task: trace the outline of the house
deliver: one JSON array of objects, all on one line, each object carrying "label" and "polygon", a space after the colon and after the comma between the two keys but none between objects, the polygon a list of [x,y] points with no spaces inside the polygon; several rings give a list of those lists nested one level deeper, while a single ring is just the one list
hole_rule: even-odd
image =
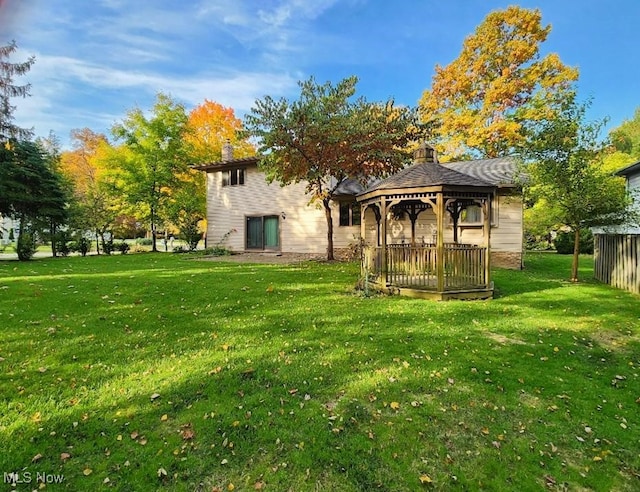
[{"label": "house", "polygon": [[[599,280],[616,287],[640,294],[640,227],[636,224],[625,224],[603,228],[596,228],[592,229],[594,236],[594,276]],[[640,213],[640,160],[616,172],[617,175],[625,177],[628,191],[634,200],[633,207]]]},{"label": "house", "polygon": [[[324,210],[312,203],[303,183],[281,186],[276,182],[268,183],[263,172],[259,169],[257,157],[234,159],[232,146],[225,145],[222,161],[195,167],[207,173],[207,246],[214,246],[224,240],[224,246],[236,251],[263,251],[325,254],[327,242],[327,228]],[[453,173],[481,181],[491,189],[492,212],[491,227],[492,265],[514,268],[522,268],[523,240],[522,198],[521,189],[515,181],[517,162],[509,157],[483,160],[441,164]],[[367,192],[358,182],[350,180],[341,184],[333,205],[334,235],[334,247],[338,253],[358,241],[361,236],[368,242],[372,242],[375,226],[372,221],[361,231],[361,206],[358,196]],[[469,202],[461,210],[455,226],[450,218],[445,225],[444,236],[446,242],[454,241],[454,228],[456,239],[469,244],[483,244],[482,215],[479,205]],[[390,243],[408,241],[411,225],[406,217],[391,217],[388,233]],[[420,215],[415,225],[416,235],[426,242],[432,241],[434,231],[432,211]]]},{"label": "house", "polygon": [[[327,238],[327,228],[324,210],[315,203],[310,203],[311,196],[305,193],[305,183],[292,184],[282,187],[278,182],[268,183],[263,172],[258,169],[258,157],[234,159],[231,144],[225,144],[221,161],[195,167],[207,174],[207,246],[223,245],[236,252],[251,251],[308,253],[321,255],[326,254]],[[352,193],[347,190],[340,200],[334,203],[332,213],[334,221],[334,247],[337,252],[348,249],[350,243],[356,243],[360,232],[360,221],[359,208]]]}]

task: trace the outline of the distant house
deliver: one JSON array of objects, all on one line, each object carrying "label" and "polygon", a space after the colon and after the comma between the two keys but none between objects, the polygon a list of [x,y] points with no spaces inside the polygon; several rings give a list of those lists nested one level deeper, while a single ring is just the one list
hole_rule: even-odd
[{"label": "distant house", "polygon": [[[593,228],[594,238],[594,274],[597,279],[616,287],[640,294],[640,227],[636,224],[625,224],[604,228]],[[617,175],[625,177],[628,191],[634,199],[634,207],[640,210],[640,160],[616,172]]]},{"label": "distant house", "polygon": [[[259,166],[257,157],[234,159],[230,148],[225,148],[222,161],[196,166],[207,174],[207,246],[213,246],[224,239],[225,245],[235,251],[262,251],[325,254],[327,245],[327,228],[324,210],[312,203],[303,183],[281,186],[276,182],[269,184]],[[521,269],[523,254],[522,190],[515,180],[517,164],[510,158],[444,163],[442,166],[473,179],[481,180],[491,187],[493,200],[491,226],[492,261],[494,265]],[[338,254],[361,236],[361,206],[356,198],[367,191],[357,182],[349,180],[341,185],[332,206],[334,225],[334,246]],[[480,208],[469,202],[456,224],[456,236],[459,241],[467,243],[483,243],[482,216]],[[389,243],[409,241],[410,224],[405,216],[390,217]],[[432,216],[425,212],[415,225],[418,236],[430,243],[433,236]],[[453,223],[450,219],[446,225],[446,241],[453,241]],[[364,233],[365,241],[372,241],[375,226],[370,223]]]}]

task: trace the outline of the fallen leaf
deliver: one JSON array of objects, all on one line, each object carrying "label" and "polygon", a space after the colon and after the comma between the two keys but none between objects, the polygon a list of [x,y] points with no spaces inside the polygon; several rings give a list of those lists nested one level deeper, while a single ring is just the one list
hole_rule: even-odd
[{"label": "fallen leaf", "polygon": [[43,455],[39,453],[32,458],[31,462],[33,463],[38,461],[43,458]]},{"label": "fallen leaf", "polygon": [[400,407],[400,403],[395,401],[394,401],[390,403],[390,408],[397,411]]},{"label": "fallen leaf", "polygon": [[135,440],[136,439],[139,437],[139,433],[137,431],[133,431],[130,435],[131,439]]},{"label": "fallen leaf", "polygon": [[235,488],[235,487],[233,483],[229,483],[227,487],[228,492],[229,491],[233,491]]},{"label": "fallen leaf", "polygon": [[92,474],[93,470],[89,468],[85,468],[83,471],[83,475],[88,476]]},{"label": "fallen leaf", "polygon": [[168,416],[167,414],[163,414],[160,419],[162,422],[163,420],[163,422],[168,420]]},{"label": "fallen leaf", "polygon": [[159,398],[160,398],[161,395],[158,393],[153,393],[150,397],[151,400],[153,401]]},{"label": "fallen leaf", "polygon": [[64,452],[60,454],[60,459],[63,461],[65,461],[72,457],[71,456],[69,453],[65,452]]},{"label": "fallen leaf", "polygon": [[486,427],[485,427],[481,429],[481,433],[484,435],[488,435],[490,433],[488,428]]},{"label": "fallen leaf", "polygon": [[421,484],[429,484],[433,482],[433,481],[430,476],[429,476],[425,474],[421,474],[419,478]]},{"label": "fallen leaf", "polygon": [[264,487],[264,482],[259,481],[254,484],[254,490],[262,490]]},{"label": "fallen leaf", "polygon": [[157,470],[157,474],[159,478],[166,477],[167,475],[167,471],[163,468],[162,467]]}]

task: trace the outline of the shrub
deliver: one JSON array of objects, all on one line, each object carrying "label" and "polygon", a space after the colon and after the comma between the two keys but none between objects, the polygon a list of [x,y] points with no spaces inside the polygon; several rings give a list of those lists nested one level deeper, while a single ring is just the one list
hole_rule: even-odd
[{"label": "shrub", "polygon": [[172,252],[176,254],[181,254],[189,252],[190,251],[186,248],[182,246],[177,246],[173,248]]},{"label": "shrub", "polygon": [[60,231],[55,233],[52,239],[55,246],[56,253],[64,257],[68,256],[71,251],[70,241],[71,237],[67,231]]},{"label": "shrub", "polygon": [[141,239],[137,239],[136,243],[139,245],[146,246],[151,246],[152,244],[152,239],[150,238],[139,238]]},{"label": "shrub", "polygon": [[18,237],[17,244],[15,248],[18,255],[19,261],[27,261],[32,259],[36,251],[36,243],[34,235],[28,232],[22,232]]},{"label": "shrub", "polygon": [[[573,254],[574,246],[574,232],[559,232],[553,242],[558,254]],[[594,246],[592,233],[587,229],[583,229],[580,234],[579,252],[582,254],[593,254]]]},{"label": "shrub", "polygon": [[114,244],[112,239],[107,240],[109,241],[104,241],[102,245],[103,249],[103,252],[108,255],[110,255],[114,250]]},{"label": "shrub", "polygon": [[126,254],[130,249],[130,248],[129,244],[124,241],[123,241],[119,243],[115,245],[115,246],[121,254]]},{"label": "shrub", "polygon": [[90,250],[91,244],[88,239],[84,237],[81,237],[73,243],[71,247],[73,251],[79,252],[84,258]]}]

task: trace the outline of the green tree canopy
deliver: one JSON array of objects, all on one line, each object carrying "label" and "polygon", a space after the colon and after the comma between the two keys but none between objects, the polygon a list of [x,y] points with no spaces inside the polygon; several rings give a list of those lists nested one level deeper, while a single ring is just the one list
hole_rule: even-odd
[{"label": "green tree canopy", "polygon": [[611,143],[611,152],[606,156],[605,161],[608,169],[614,171],[633,163],[640,161],[640,108],[637,108],[632,118],[626,120],[618,127],[612,130],[609,135]]},{"label": "green tree canopy", "polygon": [[338,187],[348,178],[364,180],[370,177],[378,177],[397,171],[409,160],[408,143],[416,136],[411,132],[414,112],[410,108],[396,107],[391,100],[381,104],[368,102],[363,98],[354,99],[357,77],[349,77],[334,85],[328,82],[319,86],[313,78],[299,83],[301,91],[298,100],[290,101],[283,98],[275,100],[268,96],[256,102],[244,121],[247,132],[258,139],[261,156],[260,165],[270,181],[276,180],[282,185],[300,182],[306,183],[306,189],[314,201],[322,202],[327,222],[327,259],[333,259],[333,224],[330,203]]},{"label": "green tree canopy", "polygon": [[141,217],[150,224],[153,241],[153,251],[157,251],[156,238],[157,225],[168,219],[166,207],[172,188],[177,184],[177,176],[188,169],[189,154],[185,141],[188,118],[184,106],[176,102],[167,95],[159,93],[150,115],[146,116],[143,111],[137,108],[130,111],[122,123],[116,124],[112,130],[114,137],[123,142],[122,147],[116,158],[116,183],[126,200],[137,207]]},{"label": "green tree canopy", "polygon": [[458,58],[445,67],[436,66],[431,88],[423,93],[419,106],[422,121],[432,126],[436,148],[446,158],[475,157],[496,157],[510,152],[524,142],[523,123],[553,119],[555,112],[554,102],[563,99],[562,94],[571,88],[572,84],[578,77],[577,69],[564,65],[555,52],[541,57],[540,46],[548,37],[551,27],[542,25],[540,11],[511,6],[503,10],[491,12],[470,36],[466,38]]},{"label": "green tree canopy", "polygon": [[569,227],[574,233],[574,257],[571,275],[573,282],[578,280],[578,269],[580,230],[589,227],[622,223],[628,218],[629,197],[626,192],[624,179],[613,175],[604,168],[603,159],[608,144],[598,137],[604,122],[588,122],[584,119],[587,105],[577,103],[572,97],[564,103],[556,118],[537,122],[528,127],[528,143],[525,154],[528,163],[528,172],[531,179],[530,188],[537,198],[543,197],[549,208],[546,213],[556,218],[560,224]]}]

